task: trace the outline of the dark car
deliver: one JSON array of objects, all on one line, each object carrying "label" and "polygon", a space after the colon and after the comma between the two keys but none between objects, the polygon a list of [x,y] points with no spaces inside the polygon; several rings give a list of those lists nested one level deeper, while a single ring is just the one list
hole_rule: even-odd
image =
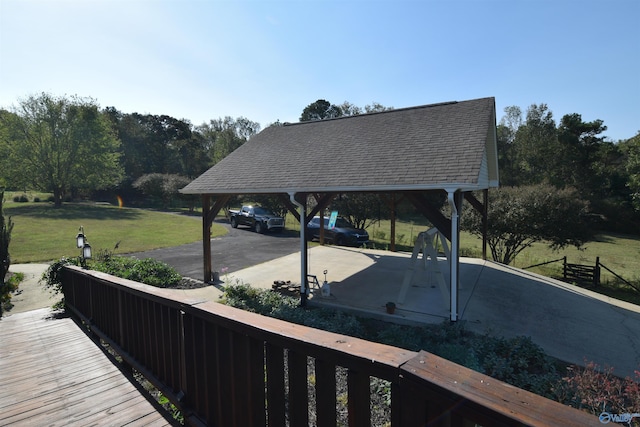
[{"label": "dark car", "polygon": [[[324,233],[325,241],[338,245],[353,246],[360,246],[369,244],[369,236],[366,230],[362,229],[357,229],[347,220],[341,217],[337,218],[334,228],[329,229],[329,217],[324,217]],[[320,229],[320,217],[316,216],[308,223],[307,227],[309,234],[309,240],[319,239]]]}]

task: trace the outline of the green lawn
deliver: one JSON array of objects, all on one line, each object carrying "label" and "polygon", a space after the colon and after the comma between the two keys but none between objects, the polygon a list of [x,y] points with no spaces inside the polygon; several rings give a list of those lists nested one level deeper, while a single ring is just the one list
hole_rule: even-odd
[{"label": "green lawn", "polygon": [[[11,195],[5,194],[5,216],[11,216],[15,224],[10,247],[12,263],[45,262],[64,257],[78,256],[79,251],[75,246],[75,236],[82,225],[95,254],[99,250],[112,250],[119,241],[117,253],[122,254],[178,245],[201,240],[201,217],[132,208],[119,208],[113,205],[89,203],[85,204],[68,203],[58,210],[49,202],[33,202],[33,195],[29,195],[29,203],[13,203]],[[568,262],[593,265],[598,256],[602,264],[640,288],[640,237],[636,236],[613,234],[599,234],[595,241],[589,242],[581,251],[571,246],[559,252],[553,252],[543,243],[536,244],[519,255],[512,265],[522,268],[568,256]],[[426,221],[419,218],[413,221],[398,221],[396,225],[397,251],[411,251],[417,234],[427,229]],[[608,284],[597,291],[617,298],[640,304],[640,292],[628,288],[603,268],[602,275],[603,281]],[[367,229],[377,248],[389,249],[390,221],[382,221]],[[467,233],[461,233],[461,255],[481,258],[482,245],[479,239]],[[552,277],[560,277],[562,273],[562,261],[543,266],[533,268],[529,271]],[[299,230],[299,226],[292,216],[287,215],[287,229]],[[212,236],[225,234],[225,228],[214,223],[212,229]],[[41,200],[45,200],[47,195],[42,195]]]},{"label": "green lawn", "polygon": [[[74,241],[80,226],[84,227],[85,234],[94,252],[101,250],[112,250],[119,241],[118,254],[136,252],[179,245],[198,241],[202,239],[202,217],[129,208],[120,208],[110,205],[88,203],[84,204],[67,203],[61,208],[54,208],[50,202],[39,202],[15,203],[5,195],[4,210],[5,218],[11,216],[14,223],[10,251],[12,263],[46,262],[64,257],[70,257],[80,255]],[[225,228],[215,223],[212,228],[212,235],[217,236],[226,233]]]}]

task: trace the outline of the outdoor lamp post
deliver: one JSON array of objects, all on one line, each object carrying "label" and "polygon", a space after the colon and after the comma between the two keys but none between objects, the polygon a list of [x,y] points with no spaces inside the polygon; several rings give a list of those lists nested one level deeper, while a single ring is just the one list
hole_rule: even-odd
[{"label": "outdoor lamp post", "polygon": [[85,241],[85,244],[82,249],[82,255],[83,259],[91,259],[92,257],[91,247],[88,242],[89,241]]},{"label": "outdoor lamp post", "polygon": [[76,237],[77,244],[77,248],[83,248],[85,241],[84,231],[82,226],[80,226],[79,232]]},{"label": "outdoor lamp post", "polygon": [[92,258],[91,246],[90,246],[88,241],[84,233],[83,226],[80,226],[79,232],[76,237],[76,242],[77,248],[81,248],[80,260],[83,268],[86,268],[86,260]]}]

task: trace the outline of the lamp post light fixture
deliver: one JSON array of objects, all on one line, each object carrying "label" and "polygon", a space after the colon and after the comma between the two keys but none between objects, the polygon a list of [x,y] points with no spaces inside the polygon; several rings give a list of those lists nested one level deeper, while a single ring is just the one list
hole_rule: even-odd
[{"label": "lamp post light fixture", "polygon": [[80,226],[79,232],[76,237],[77,247],[78,248],[83,248],[83,247],[85,243],[85,237],[84,233],[83,226]]},{"label": "lamp post light fixture", "polygon": [[83,226],[80,226],[79,232],[76,237],[76,242],[77,248],[81,248],[80,260],[82,264],[83,268],[86,268],[86,260],[92,258],[91,246],[88,241],[84,232]]}]

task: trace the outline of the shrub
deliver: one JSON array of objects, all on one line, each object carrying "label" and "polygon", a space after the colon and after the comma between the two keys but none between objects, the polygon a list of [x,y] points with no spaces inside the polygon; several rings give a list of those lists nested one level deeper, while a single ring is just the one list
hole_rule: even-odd
[{"label": "shrub", "polygon": [[34,197],[33,201],[34,203],[38,203],[42,200],[38,197]]},{"label": "shrub", "polygon": [[128,257],[107,255],[100,261],[92,264],[91,268],[100,271],[119,277],[139,282],[153,286],[165,288],[177,286],[183,278],[176,270],[165,263],[151,258],[139,259]]},{"label": "shrub", "polygon": [[[637,413],[640,406],[640,371],[635,371],[635,380],[630,377],[624,379],[614,376],[612,367],[601,368],[593,362],[585,362],[585,368],[572,366],[567,369],[567,376],[561,379],[554,388],[554,398],[560,402],[576,408],[586,410],[596,415],[606,412],[612,414],[630,414]],[[638,420],[629,421],[629,425],[640,425]]]},{"label": "shrub", "polygon": [[[119,277],[162,288],[175,287],[181,282],[182,277],[176,270],[165,263],[149,258],[140,260],[135,258],[120,256],[114,256],[110,251],[98,251],[97,261],[91,264],[92,269]],[[70,264],[80,266],[82,260],[78,257],[73,258],[63,258],[51,264],[47,270],[43,273],[42,280],[45,288],[55,293],[62,293],[60,272],[64,266]]]},{"label": "shrub", "polygon": [[0,281],[0,315],[4,312],[10,310],[13,306],[11,301],[12,293],[18,290],[19,284],[24,278],[24,273],[10,273],[7,279],[3,285]]},{"label": "shrub", "polygon": [[508,339],[502,338],[483,339],[476,347],[477,354],[483,373],[516,386],[547,397],[551,397],[553,385],[559,377],[555,361],[545,354],[543,350],[528,337],[522,336]]},{"label": "shrub", "polygon": [[501,338],[475,334],[465,329],[464,322],[451,323],[446,321],[439,325],[429,325],[412,327],[359,318],[339,311],[321,308],[300,309],[296,298],[285,296],[273,291],[253,288],[247,284],[225,287],[225,303],[235,307],[311,327],[365,339],[414,351],[425,350],[449,360],[516,386],[544,396],[552,396],[552,389],[559,379],[555,360],[547,356],[529,337]]},{"label": "shrub", "polygon": [[13,197],[13,201],[21,203],[28,202],[29,200],[26,194],[19,195],[21,196],[16,195]]}]

